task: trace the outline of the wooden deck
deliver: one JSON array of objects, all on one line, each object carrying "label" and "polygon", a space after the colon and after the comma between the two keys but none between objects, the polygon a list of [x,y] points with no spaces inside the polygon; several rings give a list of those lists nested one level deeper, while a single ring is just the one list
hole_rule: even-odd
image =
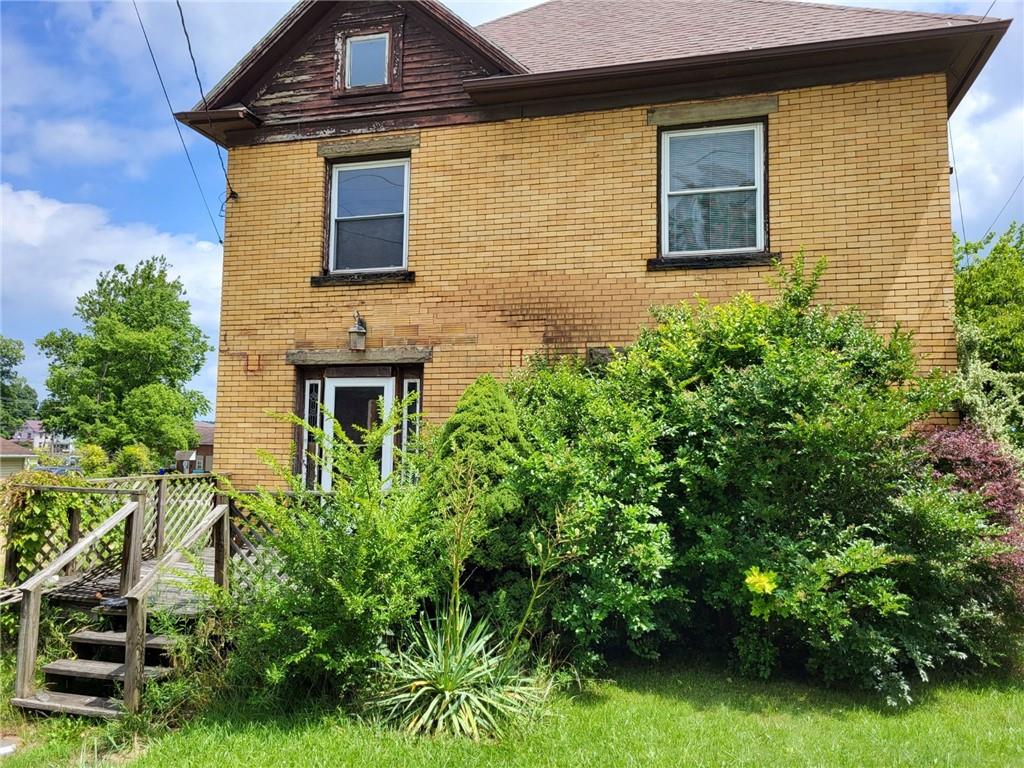
[{"label": "wooden deck", "polygon": [[[107,600],[118,600],[120,593],[120,563],[98,567],[76,574],[62,576],[56,587],[47,593],[50,601],[64,606],[86,610],[99,607]],[[150,610],[162,611],[184,616],[195,615],[202,607],[202,600],[187,588],[187,578],[197,575],[195,565],[183,556],[176,559],[159,578],[147,601]],[[203,574],[212,580],[214,573],[214,550],[208,546],[201,554]],[[156,557],[148,556],[142,560],[140,577],[144,578],[152,572],[157,561]],[[124,610],[123,601],[112,605],[110,610],[116,613]]]}]

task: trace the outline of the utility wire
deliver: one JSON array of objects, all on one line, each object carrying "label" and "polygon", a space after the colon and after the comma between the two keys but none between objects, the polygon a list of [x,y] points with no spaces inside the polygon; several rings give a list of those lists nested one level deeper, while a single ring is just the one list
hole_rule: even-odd
[{"label": "utility wire", "polygon": [[979,21],[978,23],[983,22],[991,11],[995,4],[996,0],[992,0],[985,13]]},{"label": "utility wire", "polygon": [[223,245],[223,240],[203,190],[202,185],[186,144],[179,124],[174,115],[174,111],[152,47],[138,8],[136,0],[131,0],[152,62],[158,78],[161,88],[189,166],[196,183],[201,198],[219,243]]},{"label": "utility wire", "polygon": [[1024,175],[1022,175],[1011,193],[986,231],[984,237],[987,237],[989,233],[993,230],[1000,217],[1024,182]]},{"label": "utility wire", "polygon": [[[199,90],[204,109],[207,113],[209,125],[212,134],[213,122],[209,112],[209,106],[200,77],[196,60],[193,51],[180,0],[176,0],[176,4],[179,14],[182,28],[185,38],[195,77]],[[227,187],[229,199],[234,199],[237,195],[231,185],[220,145],[215,142],[215,146]]]},{"label": "utility wire", "polygon": [[963,242],[966,246],[967,240],[961,197],[960,186],[958,178],[957,165],[954,147],[951,126],[948,134],[948,138],[951,156],[953,164],[953,173],[957,196],[957,200],[961,223],[961,233],[963,238]]}]

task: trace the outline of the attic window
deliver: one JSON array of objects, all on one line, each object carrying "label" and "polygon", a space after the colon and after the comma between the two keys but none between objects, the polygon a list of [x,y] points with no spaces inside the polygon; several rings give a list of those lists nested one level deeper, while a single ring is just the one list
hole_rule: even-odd
[{"label": "attic window", "polygon": [[389,22],[352,32],[338,33],[335,44],[335,63],[334,96],[401,91],[403,19],[398,18]]},{"label": "attic window", "polygon": [[345,48],[345,88],[386,85],[388,81],[389,37],[387,33],[347,38]]}]

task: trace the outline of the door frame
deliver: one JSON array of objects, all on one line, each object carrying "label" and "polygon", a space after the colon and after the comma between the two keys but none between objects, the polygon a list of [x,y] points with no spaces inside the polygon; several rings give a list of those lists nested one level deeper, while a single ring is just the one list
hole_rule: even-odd
[{"label": "door frame", "polygon": [[[324,492],[330,492],[332,484],[331,447],[333,438],[335,405],[335,395],[338,388],[348,388],[382,386],[384,390],[384,411],[381,415],[382,420],[387,420],[394,406],[396,379],[392,377],[324,377],[324,414],[333,418],[324,418],[325,454],[321,469],[321,486]],[[386,480],[393,470],[393,433],[383,440],[381,451],[381,479]]]}]

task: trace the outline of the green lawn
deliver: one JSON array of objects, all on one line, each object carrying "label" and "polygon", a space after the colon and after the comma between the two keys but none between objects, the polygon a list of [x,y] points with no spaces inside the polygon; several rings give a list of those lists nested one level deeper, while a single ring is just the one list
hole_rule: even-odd
[{"label": "green lawn", "polygon": [[[259,719],[235,707],[202,717],[180,731],[154,740],[140,757],[118,756],[104,764],[145,768],[227,767],[274,768],[333,766],[445,766],[673,766],[928,766],[1024,766],[1024,680],[1001,679],[936,685],[909,711],[889,712],[864,698],[788,682],[754,683],[703,667],[665,665],[654,668],[628,667],[615,670],[614,680],[598,684],[585,695],[558,698],[543,721],[499,744],[476,744],[446,740],[416,740],[351,721],[333,713],[313,712]],[[50,741],[2,763],[2,768],[96,765],[89,757],[99,731],[77,734],[69,724],[63,734],[56,724],[45,726]]]}]

